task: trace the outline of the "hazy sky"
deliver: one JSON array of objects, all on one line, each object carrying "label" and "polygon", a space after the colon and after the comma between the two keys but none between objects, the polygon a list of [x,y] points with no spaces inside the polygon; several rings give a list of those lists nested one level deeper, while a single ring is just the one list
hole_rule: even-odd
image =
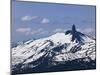
[{"label": "hazy sky", "polygon": [[95,34],[95,6],[86,6],[78,5],[62,4],[57,4],[41,3],[25,2],[19,2],[13,1],[12,6],[12,41],[14,41],[14,42],[26,40],[34,38],[41,38],[52,35],[53,34],[59,32],[65,32],[67,30],[71,29],[72,25],[75,24],[77,28],[77,30],[89,35],[94,36]]}]

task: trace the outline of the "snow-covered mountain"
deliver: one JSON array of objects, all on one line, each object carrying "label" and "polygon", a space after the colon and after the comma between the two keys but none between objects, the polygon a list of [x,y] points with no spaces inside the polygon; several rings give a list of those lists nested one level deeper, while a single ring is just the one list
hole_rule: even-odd
[{"label": "snow-covered mountain", "polygon": [[88,62],[95,61],[96,59],[95,41],[94,39],[82,33],[77,31],[74,25],[72,26],[72,30],[67,31],[64,33],[57,33],[48,37],[39,39],[37,40],[30,40],[22,44],[17,45],[17,46],[12,48],[12,71],[18,70],[17,73],[19,70],[17,69],[23,70],[28,68],[29,70],[29,68],[33,69],[40,66],[45,64],[47,67],[56,66],[60,64],[66,64],[66,62],[71,61],[80,60],[81,58],[83,62]]}]

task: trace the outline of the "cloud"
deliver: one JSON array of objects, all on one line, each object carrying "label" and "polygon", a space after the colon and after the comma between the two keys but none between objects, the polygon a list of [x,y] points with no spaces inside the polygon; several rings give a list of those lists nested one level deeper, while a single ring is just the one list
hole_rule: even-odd
[{"label": "cloud", "polygon": [[31,28],[18,28],[17,30],[16,28],[16,32],[24,33],[32,31],[31,30]]},{"label": "cloud", "polygon": [[90,33],[95,31],[96,30],[92,28],[88,28],[83,31],[83,32]]},{"label": "cloud", "polygon": [[21,33],[23,33],[25,35],[39,35],[48,34],[48,31],[46,31],[41,28],[35,30],[31,28],[20,28],[16,29],[16,32]]},{"label": "cloud", "polygon": [[87,28],[83,29],[77,29],[77,30],[87,34],[90,33],[95,32],[95,29],[91,28]]},{"label": "cloud", "polygon": [[[95,29],[93,28],[87,28],[83,29],[77,29],[77,31],[87,34],[90,34],[95,32]],[[58,28],[52,31],[55,33],[60,32],[64,32],[68,30],[70,29],[68,29]]]},{"label": "cloud", "polygon": [[47,18],[42,18],[38,16],[23,16],[22,18],[21,16],[21,21],[27,21],[36,20],[37,18],[41,18],[43,20],[37,21],[42,24],[46,24],[50,22],[51,21]]},{"label": "cloud", "polygon": [[95,29],[93,28],[86,28],[84,29],[76,29],[79,31],[85,34],[95,37]]},{"label": "cloud", "polygon": [[43,24],[49,23],[51,21],[49,19],[45,18],[43,18],[41,22]]},{"label": "cloud", "polygon": [[39,33],[40,35],[49,34],[49,32],[47,31],[43,31]]},{"label": "cloud", "polygon": [[61,32],[65,32],[67,30],[65,29],[58,28],[53,31],[54,33]]},{"label": "cloud", "polygon": [[32,30],[29,34],[31,34],[32,35],[41,33],[43,30],[44,29],[40,28],[36,30]]},{"label": "cloud", "polygon": [[37,16],[24,16],[20,19],[23,21],[32,21],[30,20],[36,19],[39,17]]}]

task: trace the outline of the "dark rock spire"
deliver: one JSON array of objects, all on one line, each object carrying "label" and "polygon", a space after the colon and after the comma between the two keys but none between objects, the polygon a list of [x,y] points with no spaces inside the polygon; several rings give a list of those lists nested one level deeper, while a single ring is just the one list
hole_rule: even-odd
[{"label": "dark rock spire", "polygon": [[72,32],[76,32],[76,28],[74,24],[73,24],[72,28]]},{"label": "dark rock spire", "polygon": [[66,35],[70,33],[75,34],[76,32],[76,28],[74,24],[72,26],[72,30],[69,30],[65,32],[65,36]]},{"label": "dark rock spire", "polygon": [[84,39],[83,41],[82,36],[86,36],[80,32],[78,32],[75,25],[73,23],[72,28],[71,30],[67,30],[65,33],[65,35],[70,34],[72,35],[72,37],[71,41],[75,41],[81,43],[83,43]]},{"label": "dark rock spire", "polygon": [[72,30],[72,41],[74,41],[76,36],[76,31],[77,33],[75,25],[73,23]]}]

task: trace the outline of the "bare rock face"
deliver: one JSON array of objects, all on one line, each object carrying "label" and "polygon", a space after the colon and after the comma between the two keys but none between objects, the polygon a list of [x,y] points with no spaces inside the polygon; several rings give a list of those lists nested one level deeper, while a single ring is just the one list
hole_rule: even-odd
[{"label": "bare rock face", "polygon": [[70,34],[72,35],[71,40],[72,42],[76,41],[74,42],[78,43],[84,44],[84,39],[81,37],[86,37],[86,35],[76,30],[76,27],[73,23],[72,30],[69,30],[65,32],[65,35]]}]

